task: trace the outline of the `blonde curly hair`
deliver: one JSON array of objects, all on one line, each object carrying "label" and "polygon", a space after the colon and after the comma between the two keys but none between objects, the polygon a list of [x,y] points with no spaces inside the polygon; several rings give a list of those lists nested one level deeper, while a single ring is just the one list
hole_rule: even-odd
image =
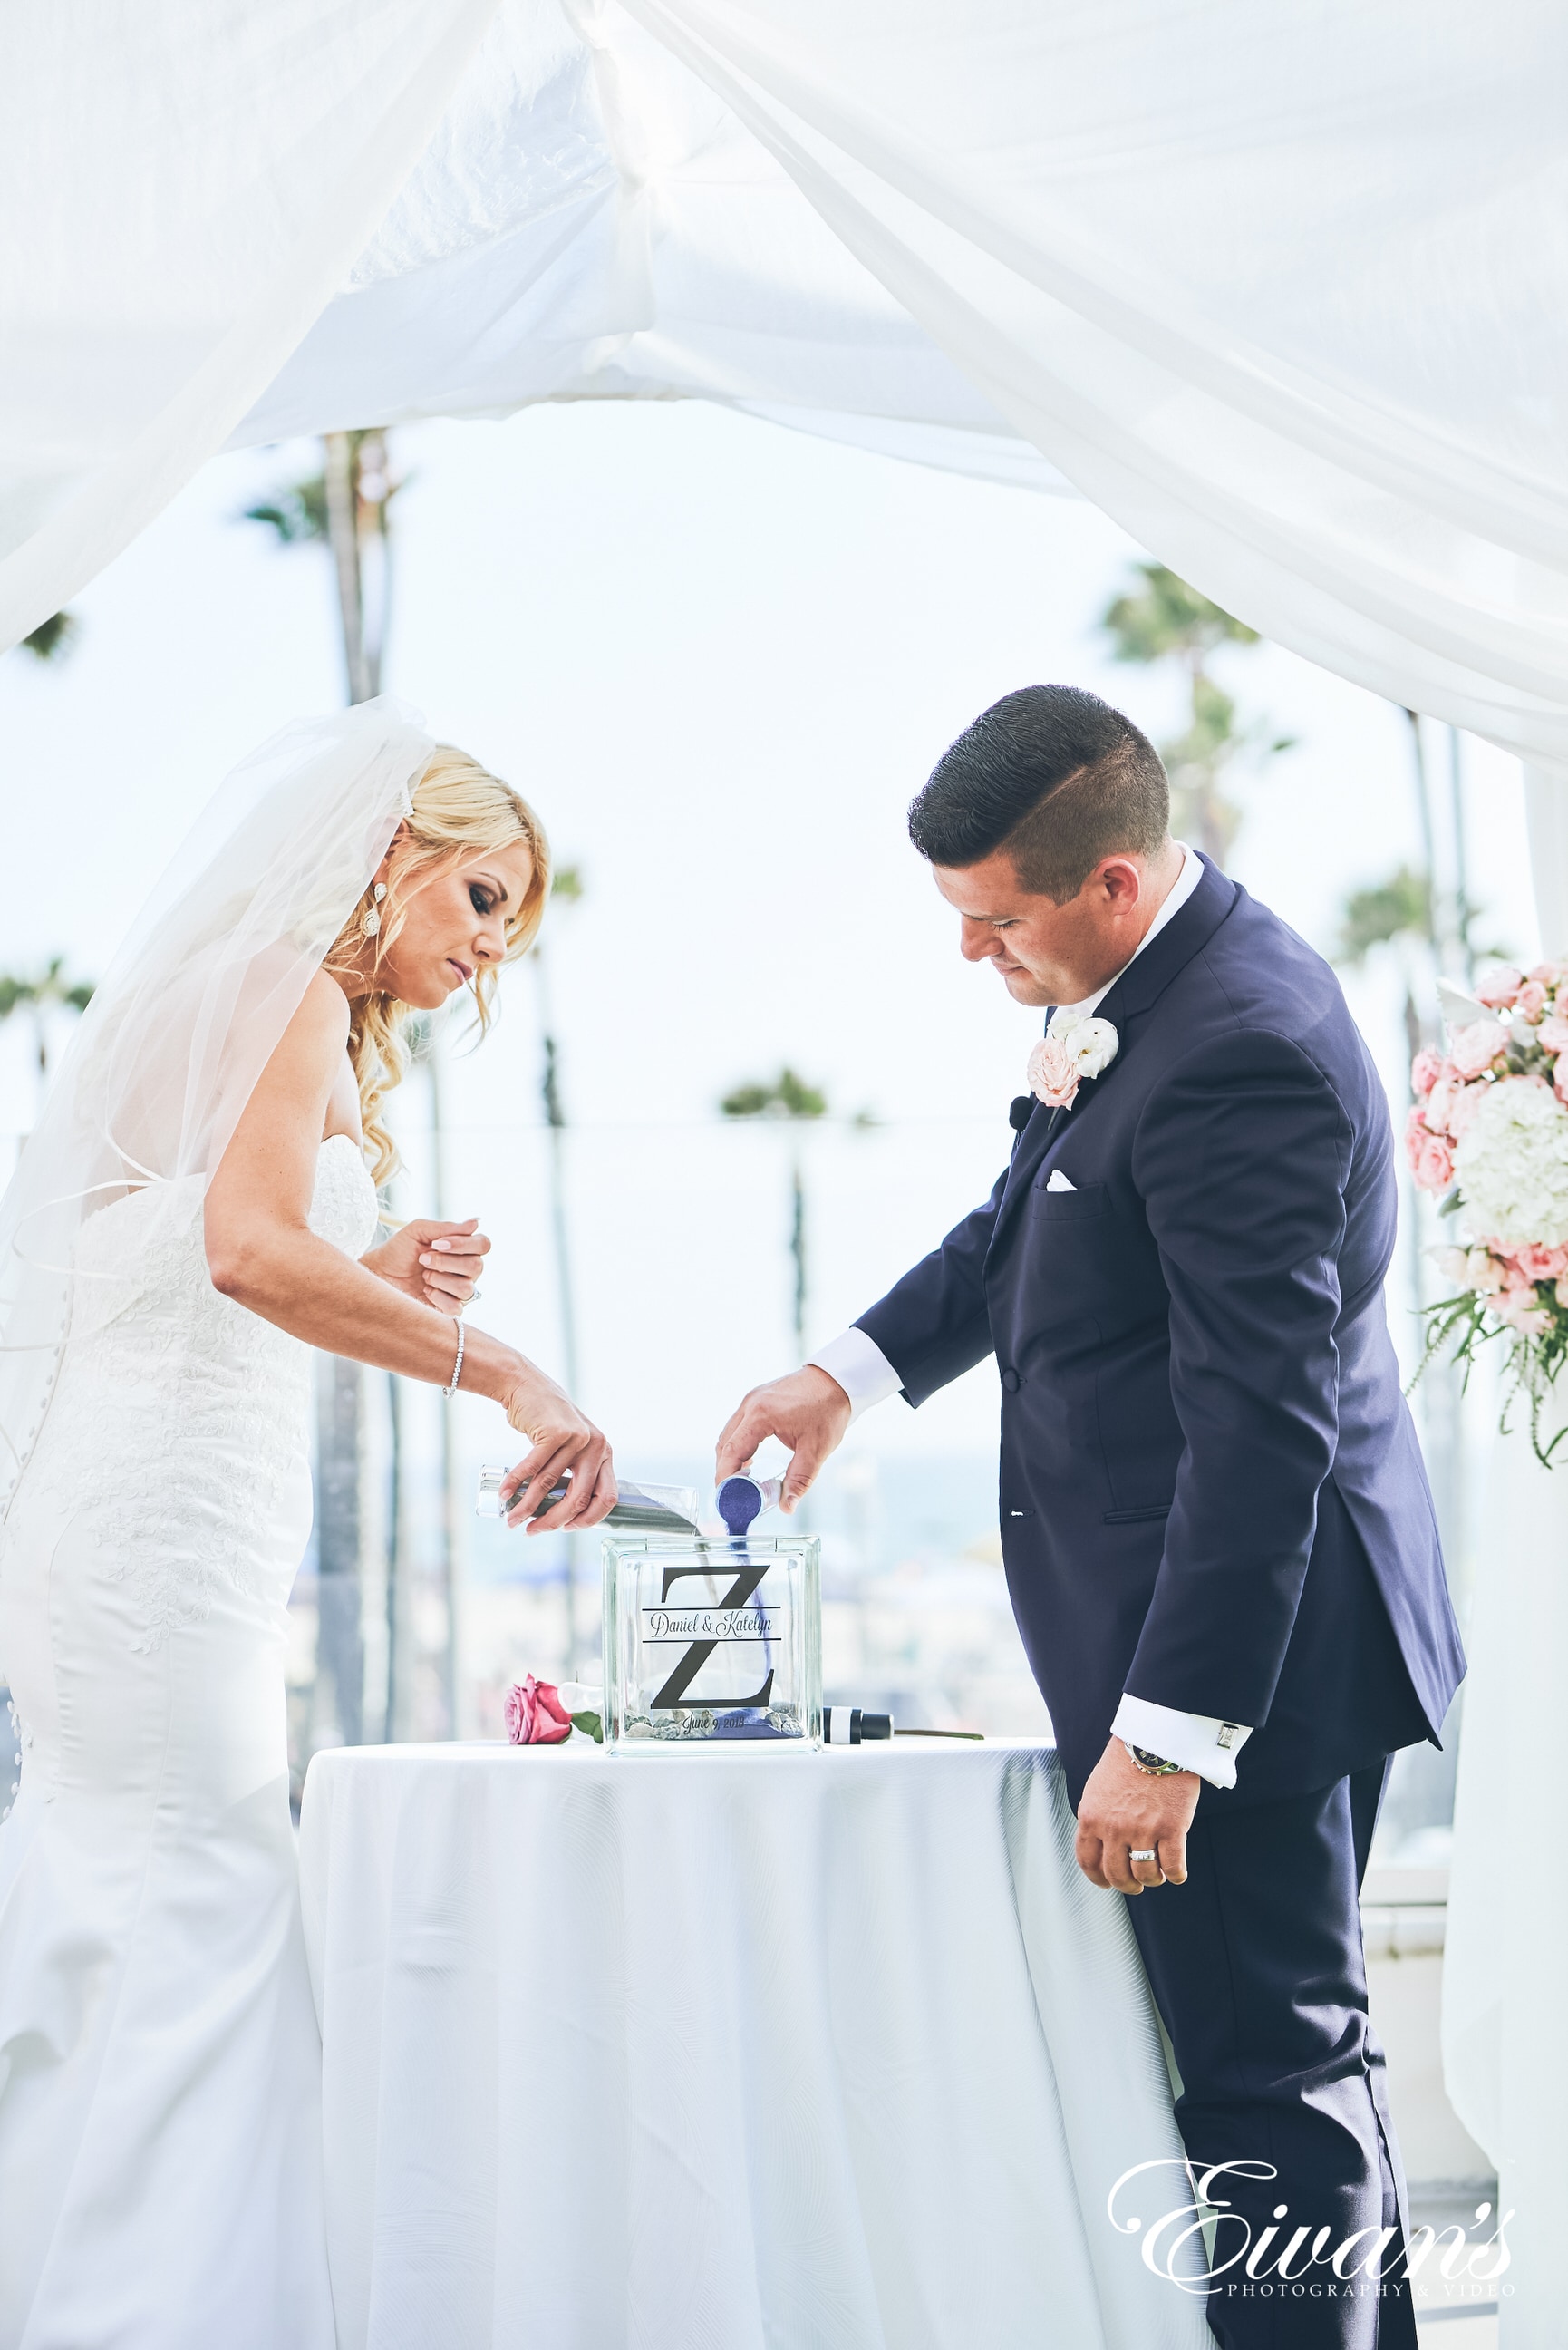
[{"label": "blonde curly hair", "polygon": [[[406,922],[410,901],[419,889],[456,864],[523,839],[531,853],[532,875],[521,906],[505,917],[505,962],[525,953],[538,932],[550,887],[550,852],[544,828],[535,811],[513,788],[460,749],[439,744],[411,790],[412,810],[391,850],[375,946],[376,967]],[[379,1186],[400,1164],[398,1151],[379,1114],[381,1103],[407,1072],[408,1054],[401,1031],[411,1008],[373,983],[368,994],[352,994],[348,1052],[356,1073],[365,1141],[376,1152],[371,1173]],[[325,969],[341,981],[362,986],[363,919],[371,901],[368,893],[346,923],[325,961]],[[490,963],[477,972],[471,987],[482,1035],[493,1017],[499,967]]]}]

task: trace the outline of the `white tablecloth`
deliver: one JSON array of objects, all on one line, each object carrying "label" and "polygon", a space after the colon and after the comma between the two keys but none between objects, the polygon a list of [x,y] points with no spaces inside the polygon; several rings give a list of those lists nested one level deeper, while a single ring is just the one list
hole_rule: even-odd
[{"label": "white tablecloth", "polygon": [[[323,2034],[329,2240],[341,2350],[1199,2350],[1210,2341],[1198,2302],[1149,2271],[1105,2211],[1110,2186],[1132,2164],[1180,2156],[1158,2031],[1121,1897],[1090,1888],[1072,1860],[1073,1824],[1054,1755],[1020,1743],[610,1758],[577,1741],[556,1750],[479,1745],[324,1752],[306,1785],[301,1842],[306,1938]],[[1182,2201],[1174,2171],[1119,2206],[1149,2220]]]}]

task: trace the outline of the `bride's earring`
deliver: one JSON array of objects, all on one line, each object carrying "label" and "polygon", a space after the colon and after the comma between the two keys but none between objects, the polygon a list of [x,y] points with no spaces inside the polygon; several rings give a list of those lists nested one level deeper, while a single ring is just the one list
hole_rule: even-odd
[{"label": "bride's earring", "polygon": [[374,903],[365,915],[361,924],[363,934],[369,938],[376,936],[380,929],[379,903],[387,896],[387,885],[378,881],[374,887],[373,894]]}]

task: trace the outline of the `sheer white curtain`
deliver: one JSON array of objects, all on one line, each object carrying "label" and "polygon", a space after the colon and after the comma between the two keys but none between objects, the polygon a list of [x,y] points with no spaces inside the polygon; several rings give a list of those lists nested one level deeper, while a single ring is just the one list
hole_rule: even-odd
[{"label": "sheer white curtain", "polygon": [[107,10],[96,0],[53,0],[47,7],[6,10],[0,44],[0,648],[11,644],[53,613],[140,531],[229,434],[327,303],[431,139],[497,0],[154,0]]},{"label": "sheer white curtain", "polygon": [[1271,10],[1251,0],[154,0],[107,20],[85,0],[8,20],[0,96],[0,417],[12,495],[0,581],[0,642],[34,624],[82,584],[220,442],[425,414],[502,412],[535,398],[701,394],[928,458],[1048,484],[1056,468],[1158,555],[1275,639],[1399,702],[1435,712],[1568,775],[1568,145],[1559,130],[1568,18],[1551,0],[1338,0]]},{"label": "sheer white curtain", "polygon": [[1514,0],[1480,11],[1462,0],[1334,0],[1312,7],[1261,7],[1255,0],[1097,0],[1094,7],[1042,7],[1033,0],[627,0],[769,143],[821,213],[1006,416],[1083,491],[1166,562],[1277,640],[1355,681],[1568,772],[1568,152],[1559,97],[1568,68],[1568,16],[1551,0]]}]

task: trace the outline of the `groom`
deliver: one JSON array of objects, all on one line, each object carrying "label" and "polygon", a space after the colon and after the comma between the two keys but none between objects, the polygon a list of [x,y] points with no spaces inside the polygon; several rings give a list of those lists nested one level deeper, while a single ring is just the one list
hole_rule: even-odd
[{"label": "groom", "polygon": [[[1168,780],[1151,743],[1123,716],[1086,691],[1043,685],[1005,696],[952,743],[909,810],[909,834],[960,920],[963,955],[990,962],[1016,1002],[1057,1008],[1012,1112],[1012,1161],[986,1202],[806,1367],[749,1394],[720,1439],[718,1474],[738,1470],[772,1434],[793,1451],[786,1495],[799,1498],[858,1410],[898,1391],[913,1406],[992,1353],[1002,1385],[1000,1511],[1009,1586],[1023,1640],[1050,1711],[1077,1819],[1077,1860],[1093,1884],[1123,1892],[1184,2085],[1177,2118],[1194,2165],[1244,2164],[1212,2183],[1220,2220],[1209,2321],[1221,2345],[1415,2345],[1415,2324],[1398,2256],[1403,2187],[1378,2044],[1368,2024],[1357,1894],[1392,1753],[1437,1734],[1464,1669],[1425,1476],[1385,1319],[1383,1283],[1396,1241],[1397,1188],[1387,1101],[1330,968],[1275,917],[1168,832]],[[1319,2290],[1259,2290],[1298,2227],[1307,2230],[1289,2269]],[[1396,2231],[1371,2281],[1338,2282],[1334,2252],[1362,2229],[1337,2272],[1351,2277],[1384,2227]]]}]

